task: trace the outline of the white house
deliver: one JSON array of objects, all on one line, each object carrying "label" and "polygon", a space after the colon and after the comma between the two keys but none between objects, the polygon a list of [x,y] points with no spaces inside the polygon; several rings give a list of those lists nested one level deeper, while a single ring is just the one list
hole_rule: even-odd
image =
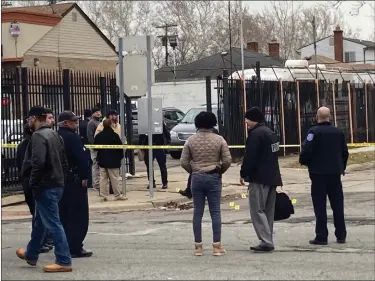
[{"label": "white house", "polygon": [[[375,42],[369,41],[364,40],[354,39],[343,37],[343,32],[338,25],[332,35],[321,39],[316,42],[317,55],[324,56],[335,60],[341,62],[347,62],[363,64],[375,64]],[[299,54],[300,52],[301,59],[305,59],[307,57],[311,57],[314,53],[314,46],[313,42],[298,49]]]}]

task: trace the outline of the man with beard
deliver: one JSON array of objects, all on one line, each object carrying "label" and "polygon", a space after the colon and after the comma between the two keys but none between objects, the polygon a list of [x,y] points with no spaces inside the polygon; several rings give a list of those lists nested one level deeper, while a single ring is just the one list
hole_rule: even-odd
[{"label": "man with beard", "polygon": [[67,238],[72,258],[90,257],[93,252],[83,249],[83,242],[87,234],[89,221],[89,213],[87,187],[88,173],[88,159],[86,149],[83,145],[79,137],[75,132],[78,126],[77,121],[80,118],[71,111],[63,111],[58,118],[58,124],[59,128],[58,132],[64,141],[65,149],[68,162],[69,170],[66,177],[66,182],[63,196],[60,202],[60,216]]},{"label": "man with beard", "polygon": [[[111,121],[111,126],[115,133],[117,133],[121,138],[121,127],[119,123],[118,116],[118,114],[116,110],[111,110],[104,119],[103,121],[106,119],[112,120]],[[103,123],[102,121],[98,126],[95,132],[95,136],[99,133],[104,129]]]},{"label": "man with beard", "polygon": [[[88,143],[91,145],[95,144],[94,143],[94,139],[96,130],[99,124],[100,124],[101,112],[99,108],[96,107],[92,109],[92,117],[87,126],[87,135]],[[99,190],[100,184],[100,169],[97,162],[97,151],[93,149],[90,149],[91,158],[92,162],[92,183],[93,189],[98,190]]]},{"label": "man with beard", "polygon": [[[33,132],[29,146],[31,146],[31,160],[28,154],[25,155],[24,164],[30,163],[31,169],[30,174],[29,187],[32,191],[35,199],[35,214],[33,220],[31,238],[26,250],[20,247],[15,254],[21,259],[26,261],[30,266],[36,266],[39,256],[41,247],[45,238],[46,230],[51,233],[55,248],[55,263],[44,267],[44,272],[71,272],[72,270],[69,248],[64,230],[60,221],[58,204],[62,196],[64,187],[64,176],[67,169],[67,162],[62,138],[46,123],[48,113],[42,106],[35,106],[30,109],[28,121],[30,128]],[[20,170],[24,171],[28,168],[23,166]]]}]

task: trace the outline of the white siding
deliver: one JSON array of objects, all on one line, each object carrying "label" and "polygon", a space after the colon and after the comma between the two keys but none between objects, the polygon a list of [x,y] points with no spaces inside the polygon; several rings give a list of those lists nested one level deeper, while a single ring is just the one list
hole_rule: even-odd
[{"label": "white siding", "polygon": [[[363,50],[365,46],[363,45],[346,40],[343,40],[343,48],[344,54],[343,59],[345,63],[345,52],[355,52],[355,59],[356,63],[364,63]],[[317,47],[317,55],[325,56],[332,59],[335,59],[334,52],[334,45],[330,46],[330,38],[333,38],[333,36],[324,39],[316,43]],[[314,55],[314,45],[312,44],[301,49],[301,59]],[[374,54],[373,50],[369,50],[366,54],[366,60],[374,59]],[[375,62],[368,61],[368,63],[373,63]]]},{"label": "white siding", "polygon": [[[74,58],[105,60],[117,60],[117,56],[115,52],[80,13],[76,9],[72,9],[59,23],[28,51],[26,55],[41,56],[55,56]],[[73,15],[76,15],[76,21],[73,21]]]},{"label": "white siding", "polygon": [[[32,24],[24,23],[20,22],[20,29],[21,33],[16,40],[16,38],[12,37],[9,32],[10,22],[5,22],[1,24],[2,30],[1,41],[3,45],[3,58],[11,58],[22,57],[28,49],[42,38],[45,34],[53,28],[51,26],[47,26]],[[17,40],[17,44],[15,45],[16,41]]]},{"label": "white siding", "polygon": [[[365,63],[371,64],[375,64],[375,49],[368,49],[367,51],[366,49],[365,58]],[[375,65],[374,66],[375,68]]]},{"label": "white siding", "polygon": [[[206,84],[205,80],[200,80],[196,81],[192,81],[176,82],[176,84],[170,82],[154,83],[152,87],[152,97],[161,97],[163,102],[163,107],[169,107],[173,106],[181,110],[186,113],[189,109],[198,105],[206,104]],[[213,88],[217,86],[216,80],[212,80],[211,85],[211,94],[212,104],[217,104],[217,90]]]}]

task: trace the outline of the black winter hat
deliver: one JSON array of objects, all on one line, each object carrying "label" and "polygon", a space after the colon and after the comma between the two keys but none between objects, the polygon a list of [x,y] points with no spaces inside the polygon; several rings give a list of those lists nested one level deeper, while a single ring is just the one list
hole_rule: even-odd
[{"label": "black winter hat", "polygon": [[245,118],[252,121],[257,122],[263,122],[264,120],[264,115],[260,108],[258,107],[252,107],[252,108],[248,110],[245,114]]},{"label": "black winter hat", "polygon": [[85,109],[84,112],[84,118],[88,118],[92,116],[92,111],[89,109]]}]

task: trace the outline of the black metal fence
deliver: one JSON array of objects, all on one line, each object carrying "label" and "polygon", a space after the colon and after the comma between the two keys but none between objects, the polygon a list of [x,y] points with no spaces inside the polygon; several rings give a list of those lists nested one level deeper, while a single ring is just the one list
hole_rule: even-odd
[{"label": "black metal fence", "polygon": [[[309,128],[315,124],[317,109],[321,106],[326,106],[330,108],[332,117],[332,122],[344,132],[348,142],[375,142],[375,124],[370,120],[375,120],[375,84],[351,84],[345,81],[338,83],[338,81],[330,82],[323,80],[300,80],[292,82],[280,81],[268,81],[246,80],[245,83],[239,80],[227,79],[225,75],[217,80],[218,100],[219,109],[218,114],[220,132],[231,145],[245,144],[246,132],[244,118],[244,111],[254,106],[260,107],[264,113],[266,125],[278,134],[281,144],[295,146],[281,150],[285,153],[298,152],[300,144],[306,136]],[[243,150],[234,148],[231,155],[235,158],[243,157]],[[244,102],[244,84],[245,86],[246,104]]]},{"label": "black metal fence", "polygon": [[[1,135],[2,143],[9,144],[13,144],[17,143],[22,139],[23,133],[23,127],[28,111],[32,106],[39,105],[52,109],[56,117],[64,110],[71,110],[83,120],[84,111],[98,106],[101,110],[104,117],[110,109],[115,109],[119,112],[120,108],[118,87],[116,86],[115,73],[76,72],[65,68],[63,71],[54,70],[34,69],[22,68],[8,71],[2,71],[1,112],[1,120],[2,124]],[[15,165],[16,148],[2,148],[2,191],[15,191],[21,188],[18,181],[18,172]],[[125,99],[129,106],[124,105],[126,114],[131,119],[125,121],[123,115],[121,118],[126,125],[125,136],[127,136],[128,143],[132,143],[132,127],[131,112],[132,108],[130,99],[126,97]],[[129,172],[134,173],[134,151],[126,151],[126,165]]]}]

